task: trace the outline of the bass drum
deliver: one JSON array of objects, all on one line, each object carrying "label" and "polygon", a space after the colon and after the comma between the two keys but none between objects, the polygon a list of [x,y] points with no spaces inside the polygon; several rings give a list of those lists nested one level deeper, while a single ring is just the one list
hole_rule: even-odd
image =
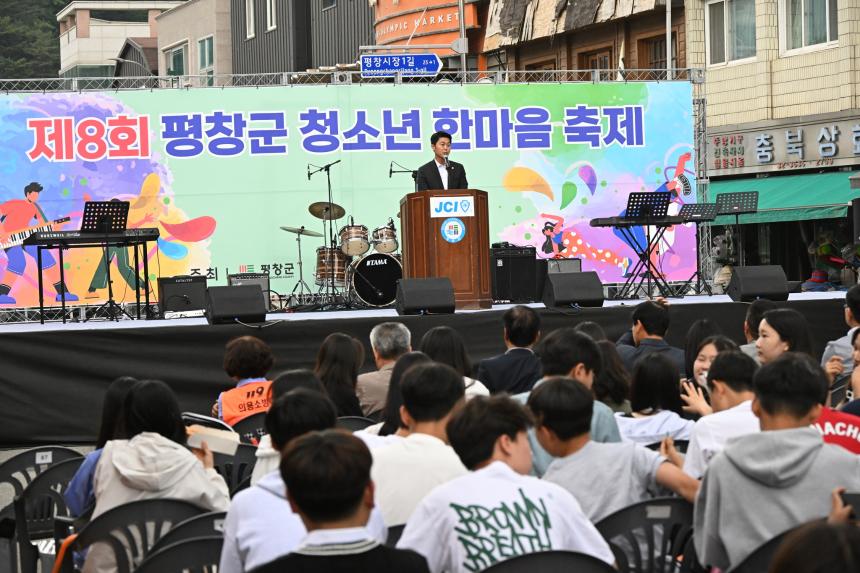
[{"label": "bass drum", "polygon": [[388,254],[374,253],[366,256],[350,266],[350,290],[358,300],[368,306],[375,307],[384,307],[393,304],[396,298],[397,281],[402,278],[402,265],[398,258]]}]

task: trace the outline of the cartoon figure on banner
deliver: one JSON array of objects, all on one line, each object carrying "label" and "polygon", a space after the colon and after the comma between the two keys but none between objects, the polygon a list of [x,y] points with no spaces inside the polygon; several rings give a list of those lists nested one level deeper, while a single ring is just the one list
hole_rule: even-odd
[{"label": "cartoon figure on banner", "polygon": [[[135,288],[138,272],[130,265],[129,247],[110,246],[99,262],[94,273],[88,288],[88,294],[93,295],[97,290],[107,288],[108,274],[106,268],[114,259],[121,276],[129,287]],[[147,213],[142,219],[133,220],[131,215],[135,212],[130,209],[127,224],[128,229],[143,227],[147,226],[155,220],[155,216]],[[139,283],[143,290],[147,288],[146,277],[139,276]],[[110,201],[121,201],[117,197]]]},{"label": "cartoon figure on banner", "polygon": [[[38,230],[47,231],[59,229],[70,218],[67,217],[53,221],[48,220],[38,203],[39,196],[43,188],[38,182],[32,182],[24,188],[24,199],[15,199],[7,201],[0,206],[0,223],[2,227],[0,234],[0,246],[4,250],[7,260],[6,270],[0,282],[0,305],[16,304],[16,299],[10,294],[19,278],[25,275],[27,268],[27,256],[38,261],[37,246],[22,246],[23,241]],[[47,251],[42,251],[42,264],[43,276],[56,290],[56,300],[77,301],[78,297],[70,292],[60,279],[59,270],[51,253]],[[35,220],[37,225],[30,224]]]}]

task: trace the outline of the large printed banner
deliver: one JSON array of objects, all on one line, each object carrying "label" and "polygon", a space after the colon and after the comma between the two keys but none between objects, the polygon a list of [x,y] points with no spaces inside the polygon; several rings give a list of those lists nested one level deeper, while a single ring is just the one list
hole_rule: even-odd
[{"label": "large printed banner", "polygon": [[[470,186],[489,192],[491,241],[536,246],[539,258],[581,257],[584,270],[596,270],[604,282],[619,282],[631,268],[635,253],[616,231],[589,227],[589,219],[622,214],[629,192],[670,190],[673,194],[672,212],[695,200],[691,85],[666,83],[295,86],[297,87],[144,91],[67,94],[13,94],[0,96],[0,239],[43,223],[70,218],[53,228],[78,229],[85,200],[130,200],[129,227],[158,226],[162,237],[148,252],[150,277],[190,274],[208,275],[211,284],[223,284],[229,272],[269,272],[274,292],[289,293],[298,278],[298,242],[280,226],[305,227],[323,233],[323,223],[309,214],[308,205],[328,198],[325,172],[309,179],[307,167],[342,160],[330,171],[334,202],[346,208],[347,216],[336,223],[335,232],[350,219],[373,230],[396,219],[400,197],[414,189],[409,174],[388,174],[392,160],[413,170],[432,159],[429,138],[435,130],[454,134],[452,160],[464,164]],[[35,250],[14,245],[0,253],[0,304],[30,306],[38,301]],[[106,298],[101,251],[78,248],[65,253],[66,287],[83,300]],[[669,279],[686,279],[695,269],[695,230],[686,226],[668,230],[660,247],[659,266]],[[133,258],[114,250],[114,290],[116,299],[133,300]],[[312,284],[320,239],[302,238],[304,279]],[[59,273],[53,257],[45,261],[46,294],[55,297]],[[31,181],[41,184],[41,193],[24,193]]]}]

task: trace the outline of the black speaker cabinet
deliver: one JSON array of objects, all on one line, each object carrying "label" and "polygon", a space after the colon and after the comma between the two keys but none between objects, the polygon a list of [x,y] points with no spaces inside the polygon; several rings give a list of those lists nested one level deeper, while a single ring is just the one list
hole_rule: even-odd
[{"label": "black speaker cabinet", "polygon": [[492,297],[494,301],[515,303],[532,302],[536,301],[535,294],[537,261],[534,247],[528,248],[491,248],[491,271]]},{"label": "black speaker cabinet", "polygon": [[252,323],[265,321],[266,311],[260,287],[257,283],[252,285],[220,286],[208,288],[206,296],[206,316],[209,324],[224,324],[237,322]]},{"label": "black speaker cabinet", "polygon": [[788,288],[786,276],[781,266],[775,265],[766,265],[762,266],[735,266],[726,292],[734,302],[750,302],[760,298],[775,301],[786,301],[788,297]]},{"label": "black speaker cabinet", "polygon": [[853,244],[860,244],[860,197],[852,200],[851,204],[852,208],[853,230]]},{"label": "black speaker cabinet", "polygon": [[166,312],[177,312],[201,310],[205,309],[207,281],[206,277],[201,275],[183,275],[179,276],[157,278],[159,307],[162,315]]},{"label": "black speaker cabinet", "polygon": [[581,307],[602,307],[604,302],[603,287],[596,272],[588,272],[556,273],[547,273],[543,297],[543,303],[547,308],[577,305]]},{"label": "black speaker cabinet", "polygon": [[732,271],[732,277],[726,290],[726,294],[735,302],[751,302],[758,298],[764,298],[777,301],[788,300],[788,283],[785,277],[785,273],[780,265],[764,265],[757,267],[735,267]]},{"label": "black speaker cabinet", "polygon": [[228,286],[249,285],[259,285],[261,289],[261,294],[263,299],[264,307],[268,309],[270,305],[270,300],[269,296],[271,292],[270,287],[270,277],[268,273],[240,273],[236,274],[229,274],[227,280]]},{"label": "black speaker cabinet", "polygon": [[396,297],[396,310],[399,315],[424,314],[446,314],[454,313],[455,307],[455,299],[453,286],[451,280],[445,276],[441,278],[424,278],[400,279],[397,284]]}]

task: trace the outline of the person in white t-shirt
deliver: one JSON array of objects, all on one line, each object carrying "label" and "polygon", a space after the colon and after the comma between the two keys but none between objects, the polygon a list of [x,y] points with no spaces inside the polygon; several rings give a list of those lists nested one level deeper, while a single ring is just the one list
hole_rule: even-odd
[{"label": "person in white t-shirt", "polygon": [[472,472],[438,487],[425,497],[407,523],[397,547],[414,550],[426,558],[431,572],[463,573],[482,570],[498,562],[520,555],[553,550],[564,550],[586,553],[613,565],[614,558],[609,546],[582,511],[578,502],[569,492],[559,486],[528,475],[531,468],[531,450],[526,432],[531,424],[531,417],[524,407],[506,395],[475,397],[455,414],[448,425],[448,437],[463,462]]},{"label": "person in white t-shirt", "polygon": [[589,389],[577,381],[559,377],[547,380],[530,394],[528,405],[536,420],[537,436],[544,448],[556,458],[550,465],[542,479],[562,486],[576,497],[586,515],[595,523],[607,516],[632,504],[659,496],[661,487],[673,491],[693,503],[700,484],[659,453],[636,443],[598,443],[591,440],[590,429],[594,398]]},{"label": "person in white t-shirt", "polygon": [[401,417],[408,429],[408,436],[390,445],[373,449],[372,479],[376,485],[377,503],[382,512],[385,524],[390,527],[404,524],[423,497],[435,487],[468,472],[456,453],[447,443],[446,426],[454,410],[464,402],[465,390],[461,375],[449,366],[435,363],[413,365],[404,374],[399,385],[402,395]]},{"label": "person in white t-shirt", "polygon": [[751,357],[740,351],[721,352],[714,360],[707,375],[707,381],[713,413],[702,417],[694,425],[683,466],[684,472],[697,479],[701,479],[711,459],[722,450],[730,438],[760,432],[759,420],[752,411],[752,401],[754,397],[753,378],[758,366]]}]

